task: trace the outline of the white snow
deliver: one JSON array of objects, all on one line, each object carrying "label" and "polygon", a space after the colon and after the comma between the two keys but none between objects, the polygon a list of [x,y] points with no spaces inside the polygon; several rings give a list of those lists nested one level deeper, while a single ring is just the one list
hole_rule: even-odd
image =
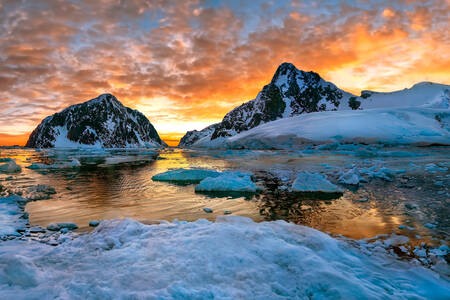
[{"label": "white snow", "polygon": [[347,111],[336,111],[312,113],[273,121],[262,125],[228,138],[216,139],[211,141],[206,138],[201,139],[193,145],[194,147],[225,148],[275,149],[296,148],[303,144],[318,143],[355,143],[396,145],[401,144],[415,144],[420,145],[439,144],[450,145],[450,126],[449,128],[450,111],[443,109],[411,108],[399,108],[397,109],[378,109]]},{"label": "white snow", "polygon": [[429,106],[437,108],[447,108],[441,105],[436,105],[445,94],[450,87],[447,85],[439,84],[428,82],[421,82],[408,89],[391,92],[377,92],[367,91],[372,94],[369,98],[365,99],[358,98],[358,101],[361,101],[361,108],[365,109],[380,108],[382,107],[387,108],[406,107],[417,106]]},{"label": "white snow", "polygon": [[26,219],[22,218],[23,212],[19,205],[27,202],[27,200],[18,196],[14,195],[12,196],[4,197],[0,197],[0,237],[5,236],[16,236],[20,235],[16,230],[20,228],[25,228]]},{"label": "white snow", "polygon": [[251,175],[249,174],[238,172],[224,172],[218,176],[214,177],[208,177],[203,180],[195,187],[195,191],[200,192],[249,192],[253,193],[262,190],[251,179]]},{"label": "white snow", "polygon": [[110,299],[343,299],[446,299],[450,293],[449,280],[424,267],[396,260],[386,254],[375,252],[368,255],[346,242],[338,240],[316,230],[282,221],[255,223],[249,219],[238,217],[219,217],[215,223],[204,220],[146,225],[127,219],[102,222],[92,233],[78,236],[55,247],[32,241],[27,242],[16,240],[0,243],[0,288],[3,299],[85,299],[89,298]]},{"label": "white snow", "polygon": [[203,169],[184,169],[176,169],[167,171],[153,176],[151,180],[158,181],[168,181],[177,182],[192,183],[199,182],[206,178],[211,177],[217,177],[221,173],[213,170]]},{"label": "white snow", "polygon": [[297,177],[293,183],[292,187],[292,191],[297,192],[313,192],[334,193],[342,193],[343,191],[342,189],[328,181],[322,174],[316,173],[312,173],[304,172],[298,174]]}]

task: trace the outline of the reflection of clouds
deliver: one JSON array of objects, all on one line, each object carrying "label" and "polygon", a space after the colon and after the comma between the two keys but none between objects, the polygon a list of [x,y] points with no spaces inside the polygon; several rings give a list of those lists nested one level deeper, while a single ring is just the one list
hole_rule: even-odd
[{"label": "reflection of clouds", "polygon": [[[362,89],[400,90],[422,80],[443,82],[448,79],[450,66],[448,35],[448,0],[435,0],[426,5],[412,1],[390,1],[374,4],[351,1],[343,2],[329,1],[328,5],[309,6],[299,2],[271,4],[258,1],[238,6],[233,1],[218,5],[197,1],[89,1],[57,2],[46,0],[24,2],[3,0],[0,10],[0,133],[26,133],[38,124],[38,120],[68,105],[92,98],[103,92],[113,93],[126,105],[144,110],[160,132],[171,132],[176,127],[185,130],[183,124],[195,121],[205,125],[219,120],[233,107],[254,98],[263,85],[269,82],[278,64],[284,61],[292,62],[301,69],[316,71],[342,88],[357,92]],[[13,128],[9,125],[15,119],[22,121]]]}]

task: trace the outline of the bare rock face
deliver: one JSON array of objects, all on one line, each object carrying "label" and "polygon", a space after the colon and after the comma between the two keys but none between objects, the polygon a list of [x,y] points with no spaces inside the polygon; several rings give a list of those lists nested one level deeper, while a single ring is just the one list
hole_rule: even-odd
[{"label": "bare rock face", "polygon": [[98,97],[83,103],[70,106],[62,111],[44,119],[31,134],[25,147],[38,148],[67,147],[124,148],[149,147],[157,147],[166,146],[149,120],[140,112],[124,106],[116,97],[110,94],[103,94]]},{"label": "bare rock face", "polygon": [[220,123],[215,123],[199,131],[195,130],[191,131],[187,131],[180,141],[178,146],[181,147],[189,146],[193,144],[203,138],[206,137],[210,136],[215,130]]}]

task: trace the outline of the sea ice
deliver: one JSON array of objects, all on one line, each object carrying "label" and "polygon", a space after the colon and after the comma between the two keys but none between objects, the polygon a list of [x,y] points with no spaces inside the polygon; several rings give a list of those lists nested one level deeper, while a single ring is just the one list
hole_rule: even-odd
[{"label": "sea ice", "polygon": [[343,193],[343,189],[335,185],[330,182],[322,175],[318,173],[311,173],[306,172],[302,173],[299,173],[292,186],[292,191],[297,192],[313,192],[334,193]]},{"label": "sea ice", "polygon": [[64,169],[69,168],[80,167],[81,165],[80,161],[77,159],[73,158],[70,162],[61,163],[49,164],[37,163],[33,163],[29,166],[27,166],[27,168],[35,170],[38,169]]},{"label": "sea ice", "polygon": [[167,181],[185,183],[198,183],[204,179],[210,177],[217,177],[221,173],[213,170],[203,169],[175,169],[171,170],[152,176],[152,180],[157,181]]},{"label": "sea ice", "polygon": [[257,192],[262,189],[254,183],[251,178],[249,174],[236,171],[238,172],[222,172],[219,176],[213,177],[209,177],[204,179],[195,187],[195,191],[200,192],[248,192],[253,193]]},{"label": "sea ice", "polygon": [[367,181],[362,177],[361,178],[359,171],[356,169],[358,168],[354,168],[349,170],[339,177],[338,181],[343,184],[354,185],[359,185],[360,181],[361,182]]},{"label": "sea ice", "polygon": [[0,173],[16,173],[21,171],[21,166],[17,164],[16,163],[13,159],[7,159],[9,160],[5,160],[5,163],[1,163],[0,166]]}]

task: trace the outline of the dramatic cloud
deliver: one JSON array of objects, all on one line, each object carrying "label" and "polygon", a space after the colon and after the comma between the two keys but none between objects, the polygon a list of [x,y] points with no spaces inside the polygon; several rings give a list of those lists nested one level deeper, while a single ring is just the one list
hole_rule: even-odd
[{"label": "dramatic cloud", "polygon": [[113,93],[126,105],[139,109],[147,115],[166,140],[176,140],[185,130],[198,129],[218,121],[233,107],[254,98],[263,85],[269,82],[277,66],[284,61],[292,62],[300,69],[315,71],[344,89],[357,93],[364,89],[387,91],[409,87],[418,81],[431,81],[449,83],[450,71],[449,0],[419,1],[363,1],[359,0],[347,1],[206,1],[194,0],[184,1],[106,0],[98,1],[28,0],[0,0],[0,144],[11,144],[23,139],[44,117],[72,104],[82,102],[105,92]]}]

